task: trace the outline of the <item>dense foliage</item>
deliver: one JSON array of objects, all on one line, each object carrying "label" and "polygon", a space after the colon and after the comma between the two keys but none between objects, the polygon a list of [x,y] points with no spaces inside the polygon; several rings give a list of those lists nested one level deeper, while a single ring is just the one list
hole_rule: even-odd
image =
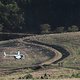
[{"label": "dense foliage", "polygon": [[[21,32],[38,33],[45,33],[56,32],[73,31],[77,31],[79,30],[80,22],[79,23],[80,19],[80,0],[0,0],[0,31],[9,32]],[[42,25],[45,25],[46,27],[45,30],[43,29],[44,27],[42,29]],[[46,26],[48,26],[49,24],[49,27]]]}]

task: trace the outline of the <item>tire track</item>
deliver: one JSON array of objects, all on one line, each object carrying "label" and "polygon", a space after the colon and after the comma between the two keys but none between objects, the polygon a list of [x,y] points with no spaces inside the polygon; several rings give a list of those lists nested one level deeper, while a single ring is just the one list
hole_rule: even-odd
[{"label": "tire track", "polygon": [[41,64],[38,64],[42,66],[43,65],[48,65],[53,63],[57,61],[62,58],[62,53],[61,53],[57,50],[49,46],[40,44],[36,44],[34,41],[34,43],[26,42],[22,40],[20,40],[20,42],[25,43],[26,45],[26,43],[35,45],[36,46],[40,46],[48,49],[52,51],[54,51],[52,52],[56,55],[54,56],[50,59],[45,61],[46,62],[42,62]]},{"label": "tire track", "polygon": [[56,53],[57,52],[55,57],[58,58],[56,57],[60,56],[62,57],[57,59],[54,61],[53,59],[53,63],[56,63],[64,59],[70,55],[70,54],[67,50],[62,47],[58,45],[51,45],[43,43],[36,41],[30,41],[28,42],[34,43],[38,45],[43,45],[44,47],[44,45],[49,47],[53,49],[54,52],[56,49]]}]

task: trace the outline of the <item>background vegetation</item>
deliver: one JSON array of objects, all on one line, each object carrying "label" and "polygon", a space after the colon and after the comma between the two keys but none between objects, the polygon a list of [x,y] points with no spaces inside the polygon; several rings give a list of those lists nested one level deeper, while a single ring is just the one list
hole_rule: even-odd
[{"label": "background vegetation", "polygon": [[[67,1],[61,0],[0,0],[0,31],[3,32],[21,32],[25,33],[23,32],[32,33],[45,33],[62,32],[69,31],[69,32],[73,31],[77,31],[80,30],[80,21],[79,23],[80,19],[80,0],[65,0]],[[44,27],[45,25],[45,29]]]}]

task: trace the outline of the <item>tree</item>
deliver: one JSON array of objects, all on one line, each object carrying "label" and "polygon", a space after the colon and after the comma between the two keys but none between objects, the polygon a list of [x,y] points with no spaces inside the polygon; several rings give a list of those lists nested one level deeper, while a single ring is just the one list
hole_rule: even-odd
[{"label": "tree", "polygon": [[70,26],[72,27],[68,27],[68,31],[70,32],[74,32],[79,31],[79,28],[75,25]]},{"label": "tree", "polygon": [[51,27],[49,24],[44,24],[40,25],[41,27],[41,33],[50,33]]},{"label": "tree", "polygon": [[56,32],[60,32],[58,33],[64,32],[64,27],[57,27],[56,30]]},{"label": "tree", "polygon": [[16,2],[13,2],[9,4],[3,4],[1,1],[0,3],[0,19],[1,23],[4,23],[2,24],[6,27],[4,27],[4,31],[9,31],[10,32],[11,31],[12,32],[16,30],[18,33],[21,29],[22,30],[24,22],[23,13],[23,11],[22,13]]}]

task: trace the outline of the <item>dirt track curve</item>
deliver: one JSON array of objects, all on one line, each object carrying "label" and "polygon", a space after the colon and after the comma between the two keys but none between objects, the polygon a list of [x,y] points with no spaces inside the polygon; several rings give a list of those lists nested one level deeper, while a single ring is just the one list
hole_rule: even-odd
[{"label": "dirt track curve", "polygon": [[[32,64],[28,66],[26,65],[26,67],[35,67],[36,66],[48,65],[60,60],[60,59],[63,59],[64,55],[61,53],[61,51],[59,51],[59,50],[53,47],[49,46],[45,44],[37,43],[36,42],[25,41],[26,38],[19,38],[19,39],[14,39],[14,40],[1,41],[0,43],[1,46],[3,46],[0,48],[1,49],[1,48],[5,48],[3,50],[5,49],[11,51],[11,50],[14,49],[14,51],[17,50],[17,48],[19,49],[21,49],[23,45],[24,46],[25,43],[27,47],[27,45],[33,46],[33,47],[39,47],[39,50],[41,47],[42,49],[46,49],[46,50],[52,51],[50,53],[47,54],[51,55],[51,57],[50,58],[43,59],[43,61],[37,64],[36,62],[35,64]],[[23,67],[18,66],[17,68],[15,68],[16,71],[18,69],[18,70],[25,67],[23,63]],[[18,47],[15,47],[15,43],[18,43],[18,45],[17,45]],[[25,52],[26,49],[25,50],[23,49],[22,50],[24,50],[23,52],[25,54],[26,52]],[[14,67],[13,68],[11,68],[11,70],[14,69]],[[1,71],[3,70],[0,67]],[[10,46],[13,46],[10,48]],[[21,48],[19,48],[21,46]],[[8,49],[11,49],[11,50]],[[5,72],[6,72],[6,69]],[[7,46],[5,47],[5,46]],[[11,49],[11,48],[13,48]],[[46,57],[44,56],[44,57]],[[38,60],[38,58],[37,59]],[[13,47],[14,46],[14,47]],[[23,47],[24,48],[24,47]],[[33,52],[32,52],[33,53]],[[35,53],[34,53],[35,54]],[[34,59],[34,58],[33,58]],[[12,60],[13,61],[13,60]],[[1,61],[0,61],[1,62]],[[24,62],[24,61],[23,61]],[[15,62],[14,62],[15,63]],[[27,63],[27,62],[26,62]],[[8,68],[8,67],[7,67]],[[4,70],[4,69],[3,69]]]},{"label": "dirt track curve", "polygon": [[[38,42],[38,44],[34,42],[35,43],[29,42],[27,42],[23,40],[27,38],[20,38],[18,39],[14,39],[14,42],[17,41],[21,44],[33,44],[33,45],[42,47],[50,50],[53,51],[53,55],[54,54],[56,55],[47,60],[42,62],[43,63],[37,64],[39,65],[50,64],[55,62],[59,60],[63,57],[63,54],[59,51],[56,49],[44,44],[43,46],[43,44],[39,44]],[[13,40],[8,40],[10,41],[4,41],[0,42],[1,46],[3,43],[4,45],[9,42],[13,42]],[[51,54],[52,54],[52,53],[48,53]],[[35,66],[34,64],[33,66]],[[4,46],[3,45],[3,47],[4,47]]]}]

